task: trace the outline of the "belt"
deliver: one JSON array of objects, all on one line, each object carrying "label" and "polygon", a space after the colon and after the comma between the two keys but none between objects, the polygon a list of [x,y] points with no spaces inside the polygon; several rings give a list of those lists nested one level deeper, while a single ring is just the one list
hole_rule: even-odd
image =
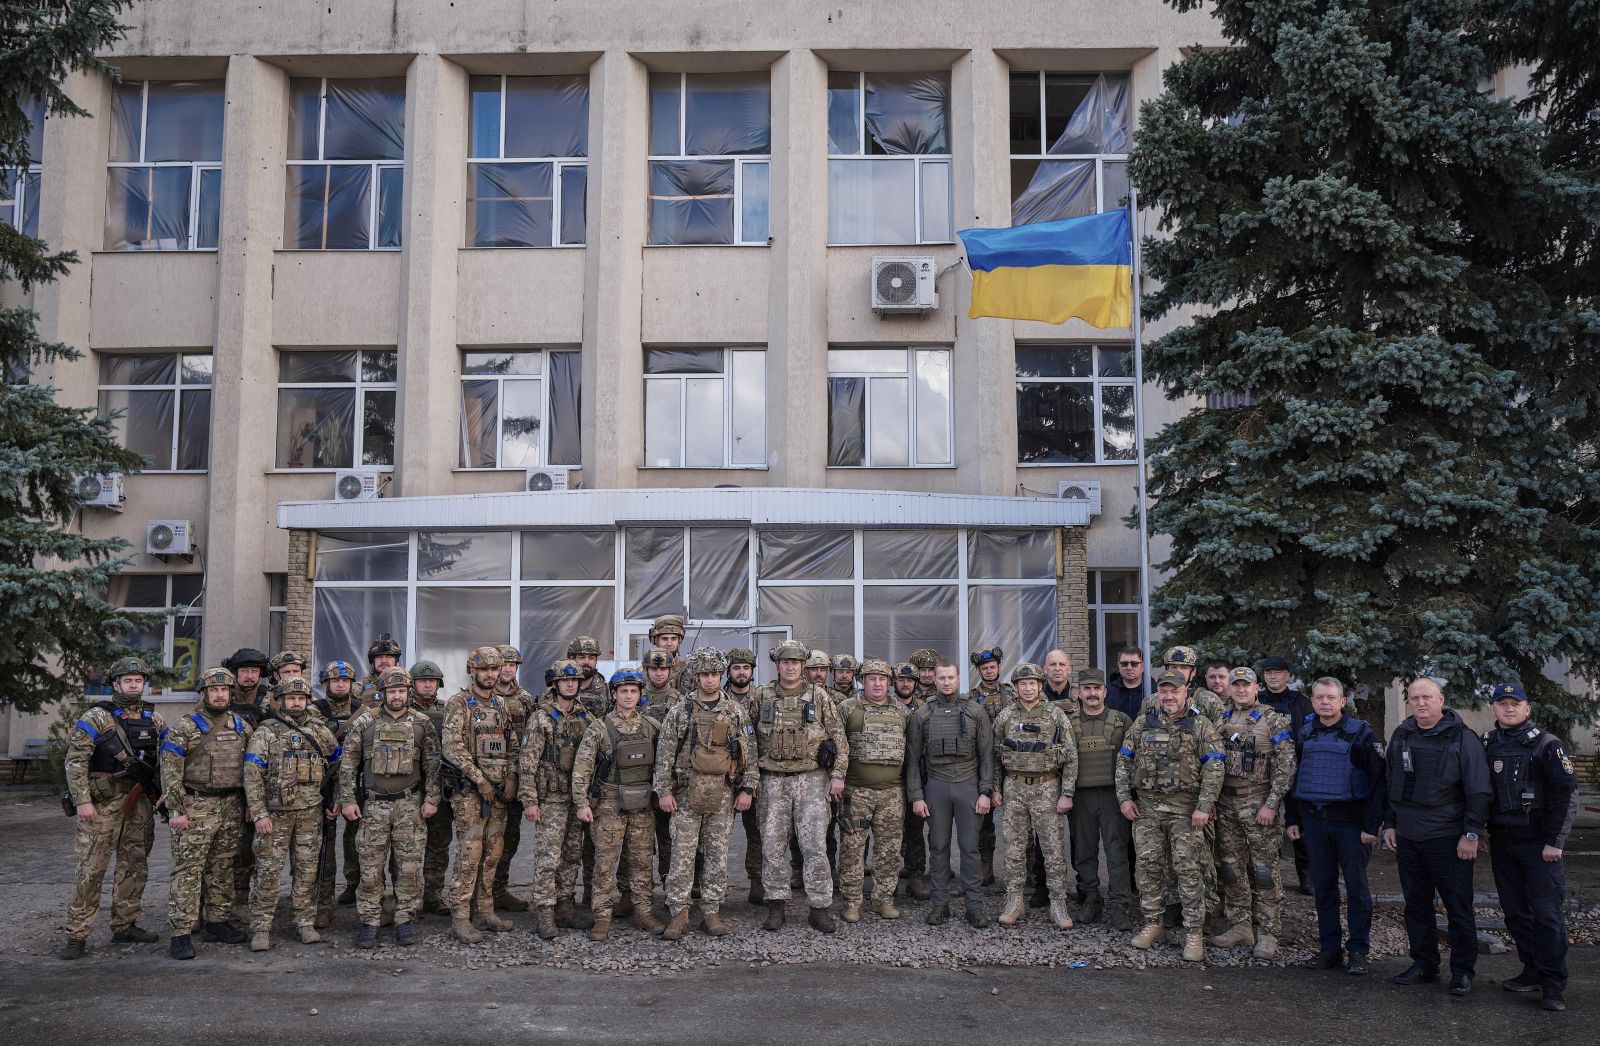
[{"label": "belt", "polygon": [[770,774],[782,776],[794,776],[814,772],[820,769],[820,767],[814,766],[807,769],[799,770],[770,770],[765,768],[761,768],[760,772],[764,774]]},{"label": "belt", "polygon": [[366,797],[370,800],[393,801],[418,793],[423,789],[419,783],[407,789],[399,792],[389,793],[368,792]]},{"label": "belt", "polygon": [[1058,773],[1046,772],[1038,773],[1012,773],[1006,776],[1024,785],[1035,785],[1060,776]]},{"label": "belt", "polygon": [[183,792],[191,796],[202,797],[221,797],[238,794],[243,791],[242,787],[237,788],[214,789],[183,785]]}]

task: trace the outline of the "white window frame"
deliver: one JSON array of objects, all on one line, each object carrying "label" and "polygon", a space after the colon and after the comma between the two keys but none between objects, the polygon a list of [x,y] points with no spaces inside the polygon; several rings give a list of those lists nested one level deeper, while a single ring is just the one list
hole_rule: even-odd
[{"label": "white window frame", "polygon": [[[462,348],[462,372],[460,377],[461,395],[458,406],[465,412],[465,385],[470,382],[494,381],[497,385],[497,404],[504,404],[504,383],[509,382],[538,382],[540,387],[541,422],[537,449],[538,463],[525,466],[510,466],[499,463],[503,452],[503,434],[504,408],[497,409],[495,442],[497,464],[491,466],[460,465],[461,455],[458,450],[456,471],[478,472],[521,471],[526,468],[576,468],[578,464],[550,465],[549,441],[550,437],[550,356],[552,352],[577,350],[543,347],[521,347],[512,349],[499,349]],[[465,369],[465,355],[479,352],[502,354],[539,354],[540,366],[537,374],[468,374]]]},{"label": "white window frame", "polygon": [[[274,631],[274,620],[278,621],[282,632],[286,635],[287,617],[287,573],[268,573],[269,604],[266,609],[266,634],[269,639],[269,649],[272,645],[270,641]],[[276,603],[272,598],[274,585],[282,583],[284,603]],[[316,676],[317,666],[308,666],[308,676]]]},{"label": "white window frame", "polygon": [[[205,356],[211,358],[214,366],[215,356],[210,352],[143,352],[110,354],[100,353],[101,360],[110,355],[143,356],[171,356],[175,358],[174,380],[170,383],[150,384],[115,384],[97,383],[97,393],[124,391],[131,392],[154,392],[169,391],[173,393],[172,417],[170,422],[172,437],[165,467],[156,464],[141,470],[141,474],[206,474],[210,469],[179,469],[175,467],[178,460],[184,391],[203,389],[212,392],[212,409],[215,409],[214,370],[211,383],[183,383],[183,358],[187,356]],[[208,423],[206,434],[207,446],[207,459],[209,464],[211,428]]]},{"label": "white window frame", "polygon": [[[1117,666],[1104,664],[1106,632],[1106,618],[1108,614],[1132,614],[1135,620],[1135,637],[1142,635],[1145,608],[1137,603],[1107,603],[1102,601],[1101,594],[1102,575],[1108,572],[1131,573],[1137,586],[1139,567],[1102,567],[1092,568],[1087,571],[1087,598],[1086,612],[1089,619],[1091,637],[1090,652],[1091,666],[1104,670],[1109,678],[1113,677]],[[1146,664],[1149,665],[1149,655],[1146,651]]]},{"label": "white window frame", "polygon": [[[864,459],[861,465],[827,465],[829,469],[854,470],[880,468],[903,469],[946,469],[955,467],[953,450],[954,436],[954,409],[953,353],[949,347],[929,345],[907,347],[830,345],[828,350],[888,352],[901,351],[905,352],[905,365],[903,371],[835,371],[829,368],[827,378],[830,384],[834,378],[865,378],[863,427]],[[948,403],[946,460],[937,462],[919,462],[917,452],[918,420],[917,390],[918,386],[916,355],[918,351],[943,352],[950,361],[952,378]],[[874,411],[873,378],[897,378],[907,379],[908,464],[874,464],[871,437]]]},{"label": "white window frame", "polygon": [[[277,381],[276,386],[279,394],[274,413],[274,471],[302,474],[328,474],[349,469],[367,469],[389,472],[395,471],[395,465],[364,464],[364,405],[367,392],[396,392],[396,423],[398,419],[398,378],[393,382],[375,382],[362,380],[362,354],[369,352],[387,352],[396,354],[398,365],[398,354],[396,349],[331,349],[278,349],[279,356],[288,353],[340,353],[353,351],[357,353],[355,378],[349,382],[309,382],[301,383]],[[357,396],[352,425],[352,455],[350,464],[330,467],[291,467],[277,462],[277,425],[281,424],[282,390],[308,389],[317,390],[348,388],[355,389]],[[396,427],[394,453],[398,458],[400,433]]]},{"label": "white window frame", "polygon": [[[678,94],[678,152],[674,154],[650,154],[647,158],[647,193],[649,175],[648,166],[657,162],[718,161],[733,161],[735,165],[733,204],[734,236],[730,244],[703,244],[683,245],[646,243],[649,246],[768,246],[772,240],[771,219],[771,170],[772,154],[739,154],[723,155],[689,154],[684,152],[686,140],[687,80],[688,72],[679,73],[680,79]],[[746,240],[743,231],[745,168],[751,165],[760,165],[768,168],[768,236],[760,240]],[[769,108],[769,141],[771,128],[771,114]]]},{"label": "white window frame", "polygon": [[[1071,161],[1094,161],[1096,185],[1096,213],[1103,213],[1109,208],[1105,196],[1105,163],[1128,163],[1129,153],[1115,153],[1052,154],[1048,152],[1051,143],[1045,137],[1048,122],[1046,83],[1046,75],[1083,76],[1092,82],[1097,74],[1041,70],[1037,71],[1024,70],[1010,74],[1012,78],[1027,75],[1035,76],[1038,84],[1040,104],[1040,153],[1010,153],[1008,160]],[[1010,199],[1014,202],[1020,192],[1014,184],[1010,186]],[[1105,76],[1131,76],[1125,71],[1106,71]],[[1117,201],[1109,201],[1113,208]]]},{"label": "white window frame", "polygon": [[108,169],[146,170],[160,168],[191,168],[188,209],[188,233],[186,246],[171,248],[152,247],[148,248],[134,247],[113,248],[106,245],[105,250],[121,253],[140,253],[177,250],[182,251],[216,252],[219,245],[198,246],[200,186],[204,171],[218,171],[218,192],[219,236],[220,241],[221,183],[221,161],[146,161],[148,110],[150,80],[141,81],[139,133],[139,159],[135,161],[108,161]]},{"label": "white window frame", "polygon": [[[534,245],[525,248],[478,245],[470,242],[472,230],[468,227],[465,232],[467,249],[521,249],[580,248],[587,245],[587,220],[583,242],[567,243],[561,240],[563,205],[562,174],[567,168],[579,168],[587,171],[589,157],[505,157],[508,75],[500,75],[499,128],[498,144],[495,157],[468,157],[468,194],[472,191],[472,167],[479,164],[546,164],[551,166],[552,208],[551,243]],[[469,128],[471,117],[471,98],[469,94]]]},{"label": "white window frame", "polygon": [[841,241],[829,240],[828,246],[900,246],[950,244],[954,242],[953,238],[933,239],[926,235],[927,216],[924,209],[923,192],[923,168],[925,164],[944,167],[947,187],[946,196],[947,209],[946,226],[954,233],[953,166],[953,154],[876,155],[867,152],[865,117],[865,81],[868,74],[864,71],[857,74],[856,99],[856,128],[858,153],[829,153],[830,166],[834,160],[863,160],[901,162],[914,161],[914,185],[917,238],[909,243],[863,240]]},{"label": "white window frame", "polygon": [[[378,237],[380,216],[381,171],[387,169],[399,169],[404,179],[405,160],[332,160],[320,158],[325,152],[328,77],[320,77],[319,82],[317,145],[318,159],[288,159],[285,166],[344,167],[365,167],[369,169],[369,190],[368,243],[365,248],[294,247],[284,244],[281,249],[291,251],[368,250],[373,251],[401,251],[404,244],[404,230],[402,221],[401,242],[393,246],[378,246],[375,242]],[[328,228],[326,202],[323,209],[322,234],[325,245]]]},{"label": "white window frame", "polygon": [[[1132,346],[1095,343],[1023,343],[1017,344],[1016,349],[1037,348],[1091,348],[1091,375],[1086,377],[1048,376],[1026,378],[1013,374],[1016,384],[1069,384],[1092,385],[1095,460],[1079,462],[1017,462],[1017,468],[1071,468],[1117,466],[1134,466],[1137,462],[1137,446],[1142,437],[1142,405],[1135,379],[1131,374],[1124,377],[1100,377],[1099,372],[1099,356],[1102,351],[1123,353],[1132,351]],[[1127,458],[1110,459],[1106,457],[1103,424],[1102,388],[1109,386],[1133,388],[1135,456]],[[1020,445],[1016,454],[1020,458]]]},{"label": "white window frame", "polygon": [[[15,229],[24,232],[23,221],[29,199],[28,178],[33,175],[38,175],[42,186],[42,164],[36,163],[23,167],[0,168],[0,176],[14,176],[15,191],[10,197],[0,201],[11,209],[10,217],[2,220]],[[38,234],[36,229],[32,235]]]},{"label": "white window frame", "polygon": [[[733,346],[720,349],[723,354],[723,369],[720,375],[682,372],[678,373],[644,374],[644,382],[678,382],[679,416],[679,432],[676,453],[677,465],[658,465],[649,463],[648,454],[649,423],[646,418],[644,436],[645,444],[640,451],[646,462],[640,468],[659,469],[676,469],[764,470],[768,467],[765,460],[759,463],[734,463],[733,458],[734,447],[733,424],[733,369],[735,352],[759,354],[763,379],[763,430],[768,419],[766,347],[748,346]],[[684,465],[688,429],[691,419],[688,403],[687,389],[689,379],[712,379],[721,380],[723,457],[720,465]],[[704,349],[709,347],[648,345],[645,350]],[[648,386],[644,391],[646,404],[649,398]],[[764,434],[763,445],[768,444]]]},{"label": "white window frame", "polygon": [[[173,589],[173,578],[181,576],[198,576],[187,574],[141,574],[141,577],[161,576],[164,580],[165,590],[165,604],[159,607],[137,606],[124,606],[117,609],[141,613],[163,613],[176,608],[177,613],[167,613],[162,623],[162,660],[165,665],[175,665],[176,622],[181,618],[200,617],[200,631],[202,645],[204,638],[204,602],[205,590],[204,575],[198,575],[201,580],[200,594],[194,602],[178,607],[174,604]],[[171,699],[185,699],[197,696],[198,690],[181,690],[170,688],[152,688],[152,694]],[[204,666],[200,660],[201,649],[196,649],[194,673],[197,680]]]}]

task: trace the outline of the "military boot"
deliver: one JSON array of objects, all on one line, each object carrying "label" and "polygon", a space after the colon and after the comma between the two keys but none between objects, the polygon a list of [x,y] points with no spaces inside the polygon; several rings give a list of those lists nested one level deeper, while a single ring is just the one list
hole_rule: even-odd
[{"label": "military boot", "polygon": [[170,940],[169,953],[173,959],[180,960],[194,959],[196,954],[190,934],[174,935]]},{"label": "military boot", "polygon": [[719,911],[709,911],[704,913],[703,918],[702,928],[706,934],[712,937],[721,937],[729,934],[729,929],[725,922],[721,919]]},{"label": "military boot", "polygon": [[1132,940],[1131,943],[1134,948],[1142,950],[1147,950],[1164,935],[1164,926],[1158,921],[1146,924]]},{"label": "military boot", "polygon": [[75,960],[82,957],[86,950],[86,938],[68,938],[59,956],[62,960]]},{"label": "military boot", "polygon": [[619,897],[612,910],[612,915],[618,919],[626,919],[632,916],[635,910],[635,905],[631,893],[623,892]]},{"label": "military boot", "polygon": [[784,925],[786,916],[786,901],[780,900],[771,900],[767,902],[768,913],[762,927],[766,931],[780,931]]},{"label": "military boot", "polygon": [[808,923],[813,929],[825,934],[834,934],[838,928],[831,907],[827,906],[809,908]]},{"label": "military boot", "polygon": [[258,931],[251,935],[249,942],[249,947],[252,952],[264,952],[270,950],[271,945],[269,932],[265,931]]},{"label": "military boot", "polygon": [[750,885],[747,899],[749,904],[753,906],[758,906],[764,904],[766,899],[764,887],[760,879],[758,878],[752,880]]},{"label": "military boot", "polygon": [[661,939],[667,941],[678,941],[688,932],[690,918],[688,908],[683,908],[672,916],[670,921],[662,932]]},{"label": "military boot", "polygon": [[478,917],[472,921],[476,927],[493,932],[507,932],[515,928],[513,924],[490,912],[488,913],[480,913]]},{"label": "military boot", "polygon": [[1063,899],[1052,898],[1050,904],[1050,915],[1053,923],[1058,929],[1067,930],[1073,928],[1073,921],[1068,908],[1067,902]]},{"label": "military boot", "polygon": [[452,932],[464,943],[472,944],[481,943],[484,939],[483,934],[474,927],[469,919],[462,915],[453,915],[451,923]]},{"label": "military boot", "polygon": [[918,900],[929,900],[931,896],[930,884],[925,876],[913,876],[908,881],[907,890],[910,896]]},{"label": "military boot", "polygon": [[1256,939],[1250,923],[1233,924],[1226,932],[1212,936],[1209,943],[1213,946],[1221,948],[1247,947],[1253,945]]},{"label": "military boot", "polygon": [[503,884],[496,884],[493,893],[493,905],[495,909],[513,912],[525,912],[529,910],[529,903],[512,894],[507,886]]},{"label": "military boot", "polygon": [[1098,893],[1090,893],[1085,898],[1076,915],[1077,920],[1087,924],[1098,922],[1102,916],[1104,909],[1102,898]]},{"label": "military boot", "polygon": [[901,912],[895,907],[891,898],[886,898],[876,903],[874,910],[881,919],[890,920],[898,920],[901,916]]},{"label": "military boot", "polygon": [[659,934],[664,930],[666,924],[657,917],[649,906],[635,907],[632,921],[636,927],[648,933]]},{"label": "military boot", "polygon": [[861,916],[861,904],[854,902],[847,902],[843,907],[840,915],[840,919],[847,923],[852,924],[859,923]]},{"label": "military boot", "polygon": [[395,935],[396,943],[402,947],[411,947],[417,942],[417,935],[414,922],[409,921],[404,923],[397,924],[395,928]]},{"label": "military boot", "polygon": [[591,941],[602,942],[609,939],[612,916],[608,913],[595,916],[589,935]]},{"label": "military boot", "polygon": [[554,940],[558,935],[558,923],[555,917],[555,908],[548,906],[541,906],[536,911],[534,932],[543,940]]},{"label": "military boot", "polygon": [[355,948],[363,950],[373,950],[376,945],[377,927],[372,924],[363,924],[354,942]]},{"label": "military boot", "polygon": [[1205,954],[1205,944],[1203,934],[1197,931],[1185,933],[1182,958],[1188,962],[1202,962]]},{"label": "military boot", "polygon": [[1025,895],[1020,891],[1009,891],[1006,895],[1005,903],[998,920],[1002,927],[1012,927],[1022,920],[1027,910]]},{"label": "military boot", "polygon": [[1277,956],[1278,944],[1275,936],[1268,933],[1257,934],[1255,945],[1252,954],[1255,959],[1266,961],[1274,960]]},{"label": "military boot", "polygon": [[[159,939],[159,935],[135,925],[131,924],[123,929],[114,933],[111,939],[113,943],[153,943]],[[206,928],[207,940],[219,940],[228,943],[239,943],[245,939],[242,932],[228,924],[215,924],[207,923]],[[214,925],[222,925],[233,932],[234,937],[211,937],[212,929]]]},{"label": "military boot", "polygon": [[950,917],[950,909],[948,903],[932,907],[925,918],[926,925],[937,926],[946,924]]},{"label": "military boot", "polygon": [[[249,939],[249,935],[239,928],[228,922],[209,922],[204,924],[204,937],[206,941],[233,944],[245,943]],[[149,940],[156,940],[155,934],[149,934]],[[132,926],[130,930],[138,928]],[[117,939],[114,935],[113,940]]]},{"label": "military boot", "polygon": [[307,924],[297,927],[299,939],[304,944],[316,944],[322,942],[322,938],[313,925]]},{"label": "military boot", "polygon": [[569,897],[558,899],[553,912],[556,926],[562,928],[573,928],[576,910],[573,900]]},{"label": "military boot", "polygon": [[1113,905],[1110,910],[1109,921],[1113,929],[1119,932],[1132,932],[1134,928],[1134,922],[1126,906],[1122,905]]}]

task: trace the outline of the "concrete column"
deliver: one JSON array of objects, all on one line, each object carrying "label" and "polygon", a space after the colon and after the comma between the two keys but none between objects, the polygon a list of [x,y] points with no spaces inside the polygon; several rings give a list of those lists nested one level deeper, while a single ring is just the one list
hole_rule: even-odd
[{"label": "concrete column", "polygon": [[591,69],[587,212],[589,216],[585,268],[581,429],[583,444],[583,484],[589,489],[634,487],[643,444],[643,380],[641,343],[642,251],[647,231],[648,79],[645,66],[624,51],[609,51]]},{"label": "concrete column", "polygon": [[[956,314],[956,341],[953,355],[955,442],[959,489],[966,493],[1005,495],[1016,492],[1016,419],[1013,322],[1008,320],[966,318],[971,296],[971,276],[956,270],[941,280],[942,302]],[[975,50],[957,61],[952,72],[953,178],[955,228],[1010,226],[1009,119],[1009,66],[993,51]]]},{"label": "concrete column", "polygon": [[793,50],[779,59],[772,69],[771,251],[767,367],[768,445],[774,486],[819,487],[826,486],[827,438],[827,384],[818,377],[826,374],[827,328],[827,64],[807,50]]},{"label": "concrete column", "polygon": [[263,645],[268,590],[263,545],[264,513],[272,513],[264,474],[274,465],[275,426],[244,427],[237,420],[244,416],[273,418],[276,395],[276,364],[272,336],[273,252],[281,242],[284,219],[288,79],[283,70],[248,55],[233,55],[227,72],[214,374],[211,461],[207,520],[203,536],[208,588],[202,662],[213,665],[237,647]]},{"label": "concrete column", "polygon": [[461,67],[433,53],[414,58],[407,75],[403,251],[398,352],[399,388],[396,424],[396,495],[414,496],[451,493],[451,470],[458,462],[460,356],[455,343],[457,296],[457,254],[462,241],[468,114],[467,74]]}]

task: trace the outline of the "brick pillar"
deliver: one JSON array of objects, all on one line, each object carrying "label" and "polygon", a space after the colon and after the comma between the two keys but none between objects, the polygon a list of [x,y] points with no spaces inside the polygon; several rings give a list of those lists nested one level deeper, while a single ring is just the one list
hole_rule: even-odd
[{"label": "brick pillar", "polygon": [[1058,529],[1060,552],[1057,562],[1058,644],[1068,655],[1075,671],[1092,665],[1087,610],[1088,583],[1087,578],[1087,527],[1067,527]]},{"label": "brick pillar", "polygon": [[[311,576],[311,558],[314,532],[305,530],[290,530],[287,562],[286,611],[284,641],[286,649],[301,652],[303,656],[312,657],[314,591]],[[314,670],[307,674],[315,676]]]}]

